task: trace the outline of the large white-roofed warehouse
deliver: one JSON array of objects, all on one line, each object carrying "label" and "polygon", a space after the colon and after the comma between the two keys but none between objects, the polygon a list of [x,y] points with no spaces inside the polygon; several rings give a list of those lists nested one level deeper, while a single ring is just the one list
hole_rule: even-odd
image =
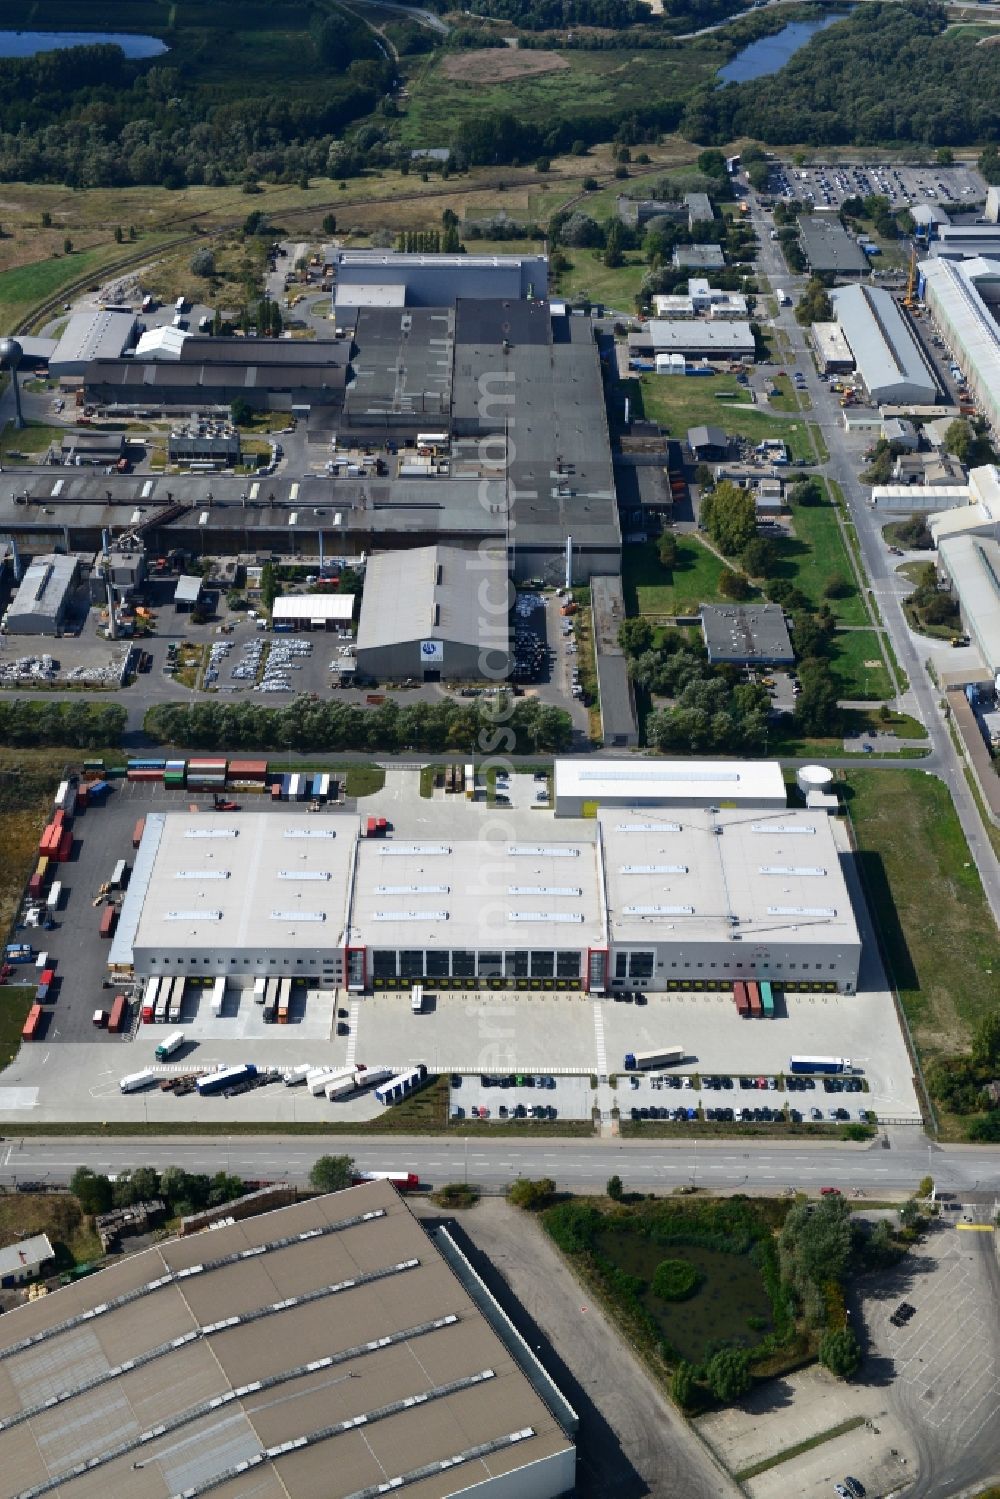
[{"label": "large white-roofed warehouse", "polygon": [[100,1493],[122,1499],[216,1496],[227,1499],[369,1499],[388,1491],[430,1499],[466,1493],[488,1499],[557,1499],[574,1491],[576,1415],[526,1344],[505,1320],[447,1233],[428,1236],[389,1183],[378,1181],[156,1246],[3,1316],[0,1334],[0,1463],[4,1494],[19,1499],[88,1499]]},{"label": "large white-roofed warehouse", "polygon": [[774,761],[696,761],[637,759],[589,761],[580,757],[556,759],[554,770],[554,809],[557,817],[586,817],[598,807],[639,807],[658,806],[784,808],[788,801],[780,766]]},{"label": "large white-roofed warehouse", "polygon": [[[768,978],[786,987],[855,989],[861,945],[833,831],[827,816],[786,809],[778,767],[779,787],[747,778],[744,803],[736,805],[733,782],[690,782],[692,796],[673,805],[649,800],[566,823],[516,839],[462,835],[360,837],[360,818],[338,813],[320,820],[282,810],[219,816],[210,823],[186,813],[148,813],[109,957],[110,968],[143,977],[226,978],[244,989],[262,976],[360,992],[426,982],[440,988],[562,989],[600,993],[641,981],[650,989],[666,989],[672,981],[723,988],[742,978]],[[655,964],[629,956],[634,949],[658,954]]]},{"label": "large white-roofed warehouse", "polygon": [[937,382],[898,306],[887,291],[864,285],[835,288],[830,294],[836,317],[854,357],[856,368],[872,401],[876,405],[910,403],[934,405],[939,394]]}]

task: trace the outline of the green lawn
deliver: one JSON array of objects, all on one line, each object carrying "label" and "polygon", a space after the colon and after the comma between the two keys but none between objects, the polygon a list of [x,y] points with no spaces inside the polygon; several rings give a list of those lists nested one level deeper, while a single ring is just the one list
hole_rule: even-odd
[{"label": "green lawn", "polygon": [[[893,684],[884,663],[877,632],[873,630],[859,631],[838,631],[834,636],[831,657],[832,664],[840,686],[840,696],[846,699],[865,700],[886,700],[894,696]],[[872,667],[864,663],[873,661],[878,663]]]},{"label": "green lawn", "polygon": [[11,453],[23,453],[37,455],[46,452],[52,443],[60,444],[66,429],[30,422],[22,429],[18,429],[9,421],[0,433],[0,463],[25,461],[11,457]]},{"label": "green lawn", "polygon": [[[559,296],[572,300],[587,298],[618,310],[635,312],[635,300],[648,267],[642,256],[634,253],[625,256],[625,264],[614,269],[603,265],[602,252],[586,249],[575,249],[567,252],[571,261],[571,267],[559,276],[556,286]],[[480,248],[476,242],[469,241],[470,250],[476,251]]]},{"label": "green lawn", "polygon": [[[792,505],[792,516],[795,538],[777,542],[781,560],[775,575],[793,581],[816,606],[826,601],[840,624],[864,625],[869,623],[863,600],[857,591],[852,570],[833,504],[814,506]],[[845,598],[824,600],[823,588],[834,576],[851,582],[852,592]]]},{"label": "green lawn", "polygon": [[[660,376],[644,374],[639,379],[643,408],[646,416],[661,423],[673,436],[683,438],[690,426],[711,423],[722,426],[728,433],[742,435],[755,441],[771,438],[781,438],[787,443],[793,458],[814,461],[805,421],[768,415],[751,403],[732,375],[718,375],[713,378]],[[721,393],[741,395],[740,401],[715,399]]]},{"label": "green lawn", "polygon": [[345,792],[348,796],[360,798],[375,794],[383,789],[385,782],[385,770],[377,766],[352,766],[347,769],[345,780]]},{"label": "green lawn", "polygon": [[63,286],[90,271],[96,274],[110,263],[120,261],[146,247],[151,249],[163,239],[163,235],[143,237],[140,245],[120,245],[114,242],[43,260],[0,273],[0,332],[9,332],[41,302],[53,295]]},{"label": "green lawn", "polygon": [[859,768],[846,774],[850,810],[861,852],[861,865],[870,905],[874,907],[892,970],[922,1060],[966,1050],[977,1022],[1000,1008],[1000,964],[997,960],[997,932],[947,788],[936,778],[917,771],[878,771]]},{"label": "green lawn", "polygon": [[0,1069],[7,1067],[14,1058],[21,1044],[21,1033],[28,1013],[34,1001],[34,986],[0,986]]},{"label": "green lawn", "polygon": [[699,603],[721,602],[717,585],[724,566],[715,555],[694,536],[677,537],[677,564],[672,571],[665,570],[658,560],[656,543],[631,544],[623,548],[623,581],[626,615],[678,615],[697,613]]}]

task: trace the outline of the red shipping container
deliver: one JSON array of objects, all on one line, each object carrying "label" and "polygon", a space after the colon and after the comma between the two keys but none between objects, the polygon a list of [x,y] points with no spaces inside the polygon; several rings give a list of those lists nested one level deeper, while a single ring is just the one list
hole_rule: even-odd
[{"label": "red shipping container", "polygon": [[22,1032],[22,1039],[27,1040],[36,1040],[43,1013],[40,1005],[34,1004],[28,1014]]},{"label": "red shipping container", "polygon": [[73,843],[73,836],[71,831],[67,829],[64,833],[59,843],[57,852],[55,856],[57,862],[67,862],[71,856]]},{"label": "red shipping container", "polygon": [[145,823],[145,818],[143,817],[136,822],[133,832],[132,843],[133,848],[137,849],[140,845],[143,836]]},{"label": "red shipping container", "polygon": [[280,800],[281,794],[281,785],[279,781],[272,784],[270,790],[272,799],[276,800]]},{"label": "red shipping container", "polygon": [[82,784],[78,787],[77,794],[77,809],[85,809],[89,799],[87,786]]},{"label": "red shipping container", "polygon": [[366,827],[366,836],[373,837],[377,835],[377,821],[375,817],[368,817]]},{"label": "red shipping container", "polygon": [[31,898],[35,899],[41,896],[43,887],[41,877],[36,874],[31,876],[28,883],[28,893]]},{"label": "red shipping container", "polygon": [[40,984],[49,985],[52,983],[55,977],[55,971],[53,967],[48,967],[42,971],[39,981]]},{"label": "red shipping container", "polygon": [[108,905],[104,910],[100,919],[99,934],[101,938],[110,938],[113,933],[117,914],[114,907]]},{"label": "red shipping container", "polygon": [[65,810],[61,809],[56,810],[52,818],[52,825],[61,828],[66,820]]},{"label": "red shipping container", "polygon": [[113,1032],[120,1031],[123,1026],[127,1002],[124,994],[115,995],[108,1023],[108,1029]]}]

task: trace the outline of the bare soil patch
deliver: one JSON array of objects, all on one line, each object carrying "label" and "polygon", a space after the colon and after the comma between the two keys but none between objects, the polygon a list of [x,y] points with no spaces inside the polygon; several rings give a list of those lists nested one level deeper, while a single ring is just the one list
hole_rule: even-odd
[{"label": "bare soil patch", "polygon": [[568,69],[570,63],[558,53],[550,51],[522,51],[515,49],[486,48],[457,53],[444,59],[440,67],[446,78],[463,82],[496,84]]}]

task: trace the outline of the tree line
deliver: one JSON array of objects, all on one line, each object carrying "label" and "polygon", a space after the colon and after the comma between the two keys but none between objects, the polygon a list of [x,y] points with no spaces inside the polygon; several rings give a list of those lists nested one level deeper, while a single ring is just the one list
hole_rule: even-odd
[{"label": "tree line", "polygon": [[513,703],[505,693],[493,700],[416,702],[403,705],[391,699],[376,707],[299,697],[281,708],[266,708],[254,702],[163,703],[150,708],[145,717],[145,731],[160,743],[196,749],[246,749],[312,752],[484,751],[491,753],[559,753],[571,747],[572,723],[566,711],[526,697]]},{"label": "tree line", "polygon": [[126,709],[118,703],[77,699],[61,700],[10,698],[0,695],[0,744],[17,747],[47,747],[98,748],[111,747],[120,743],[127,718]]}]

